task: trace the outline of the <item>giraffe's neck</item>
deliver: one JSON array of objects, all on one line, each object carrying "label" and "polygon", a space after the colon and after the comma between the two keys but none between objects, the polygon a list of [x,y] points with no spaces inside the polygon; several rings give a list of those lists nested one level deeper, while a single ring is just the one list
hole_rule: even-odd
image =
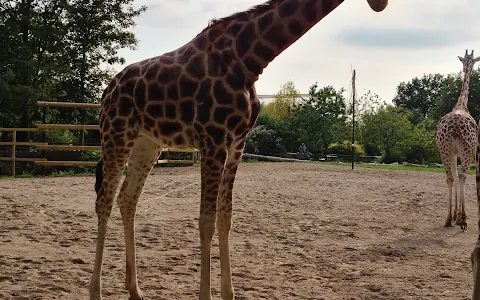
[{"label": "giraffe's neck", "polygon": [[454,105],[454,109],[464,109],[468,111],[467,104],[468,106],[469,86],[471,71],[467,69],[467,72],[465,72],[459,97],[455,106]]},{"label": "giraffe's neck", "polygon": [[285,50],[302,36],[317,23],[342,3],[344,0],[280,0],[278,1],[269,1],[267,5],[271,6],[260,14],[253,14],[253,16],[238,34],[235,39],[235,46],[238,56],[250,72],[257,77],[262,73],[264,68]]}]

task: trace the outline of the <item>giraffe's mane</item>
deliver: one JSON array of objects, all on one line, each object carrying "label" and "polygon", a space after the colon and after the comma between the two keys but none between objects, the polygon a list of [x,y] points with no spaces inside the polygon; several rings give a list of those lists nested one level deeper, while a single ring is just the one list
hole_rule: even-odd
[{"label": "giraffe's mane", "polygon": [[215,19],[210,20],[208,26],[201,31],[203,32],[212,27],[219,24],[226,23],[239,18],[246,17],[251,14],[258,15],[260,15],[264,13],[270,9],[272,5],[284,0],[269,0],[261,4],[256,5],[244,11],[238,12],[231,15],[223,18]]}]

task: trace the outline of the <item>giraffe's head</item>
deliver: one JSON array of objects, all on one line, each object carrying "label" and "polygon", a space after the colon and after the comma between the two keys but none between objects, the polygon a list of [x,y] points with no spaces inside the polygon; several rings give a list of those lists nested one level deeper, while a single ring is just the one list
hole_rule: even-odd
[{"label": "giraffe's head", "polygon": [[473,69],[474,64],[479,61],[480,61],[480,57],[474,58],[474,51],[472,50],[471,54],[468,54],[468,50],[466,50],[465,53],[464,57],[457,56],[462,63],[463,65],[463,72],[466,73],[470,73]]},{"label": "giraffe's head", "polygon": [[384,10],[388,4],[388,0],[367,0],[367,1],[372,9],[377,12],[380,12]]}]

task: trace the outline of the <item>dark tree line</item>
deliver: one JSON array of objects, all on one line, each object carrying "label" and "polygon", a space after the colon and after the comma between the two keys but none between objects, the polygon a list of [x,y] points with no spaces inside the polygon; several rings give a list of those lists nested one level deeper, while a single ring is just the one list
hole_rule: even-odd
[{"label": "dark tree line", "polygon": [[[135,8],[132,0],[5,0],[0,2],[0,39],[2,43],[0,50],[0,121],[0,127],[34,127],[35,123],[42,122],[42,110],[35,104],[39,101],[97,102],[103,87],[113,74],[111,69],[102,67],[102,64],[111,65],[125,62],[118,54],[118,50],[127,47],[134,48],[138,42],[131,30],[135,24],[134,19],[144,11],[145,7]],[[50,109],[45,117],[47,123],[64,123],[83,124],[96,123],[97,112],[93,110],[65,109]],[[61,139],[66,133],[51,133],[53,139]],[[82,131],[78,136],[79,143],[83,143],[84,135]],[[19,136],[19,140],[27,140],[29,136]]]},{"label": "dark tree line", "polygon": [[[460,93],[462,78],[461,72],[446,74],[428,74],[399,84],[394,98],[387,102],[382,100],[375,94],[368,92],[360,97],[357,104],[356,135],[356,153],[360,155],[380,156],[383,163],[400,162],[422,163],[441,162],[435,145],[434,136],[435,125],[442,116],[451,111],[457,100]],[[328,154],[343,154],[351,152],[351,113],[349,104],[343,95],[344,89],[337,91],[329,86],[319,89],[316,83],[311,86],[309,99],[301,99],[292,81],[287,82],[278,93],[273,101],[262,108],[262,113],[252,134],[249,135],[247,150],[270,155],[284,155],[288,152],[296,152],[303,142],[315,157],[323,157]],[[477,122],[480,118],[480,69],[476,69],[471,76],[468,109]]]}]

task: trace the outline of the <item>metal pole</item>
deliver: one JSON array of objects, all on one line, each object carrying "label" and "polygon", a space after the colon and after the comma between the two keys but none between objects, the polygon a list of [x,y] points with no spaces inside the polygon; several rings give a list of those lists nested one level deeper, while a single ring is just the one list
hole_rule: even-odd
[{"label": "metal pole", "polygon": [[354,169],[355,161],[355,143],[354,145],[355,139],[355,103],[356,99],[355,84],[355,80],[356,74],[355,70],[353,70],[352,81],[352,99],[353,97],[352,104],[352,145],[351,143],[352,151],[352,170]]}]

